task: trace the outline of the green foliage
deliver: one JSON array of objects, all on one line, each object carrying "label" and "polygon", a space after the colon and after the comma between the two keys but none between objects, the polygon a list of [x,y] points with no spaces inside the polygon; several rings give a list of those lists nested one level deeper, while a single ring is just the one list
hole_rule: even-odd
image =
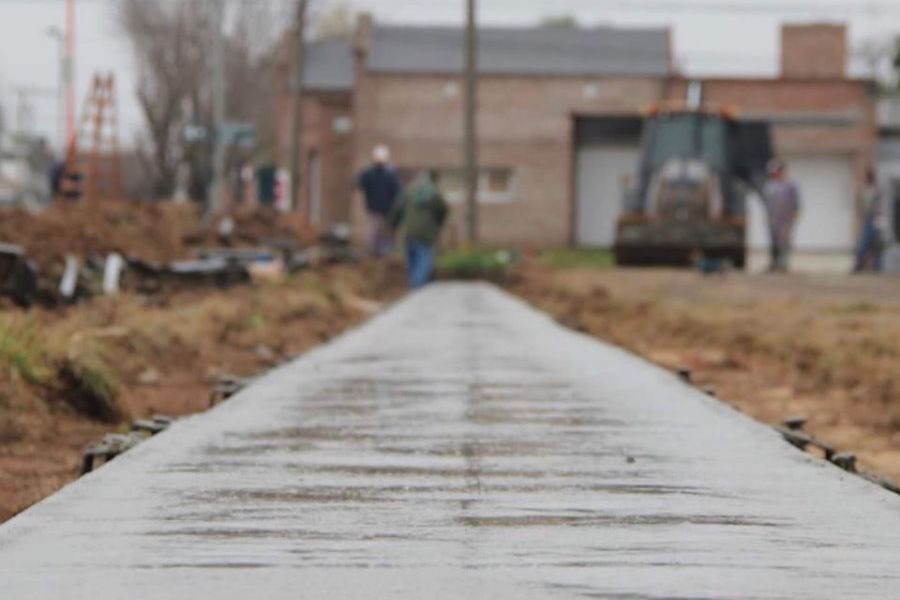
[{"label": "green foliage", "polygon": [[46,385],[50,378],[52,372],[46,365],[46,352],[40,341],[33,323],[29,321],[19,323],[13,322],[0,323],[0,361],[4,362],[11,370],[27,382],[36,385]]},{"label": "green foliage", "polygon": [[261,314],[255,313],[248,318],[247,324],[250,329],[255,330],[259,330],[265,327],[266,323],[266,318]]},{"label": "green foliage", "polygon": [[580,26],[576,17],[572,15],[559,15],[557,16],[550,16],[543,18],[540,22],[540,27],[551,28],[557,28],[576,29]]},{"label": "green foliage", "polygon": [[598,249],[565,248],[541,251],[540,260],[548,266],[559,268],[581,268],[604,269],[612,268],[615,264],[613,255],[610,251]]},{"label": "green foliage", "polygon": [[471,249],[444,253],[437,259],[436,269],[439,275],[444,278],[471,279],[489,279],[493,280],[502,279],[508,275],[509,271],[515,260],[514,254],[508,251],[500,250]]}]

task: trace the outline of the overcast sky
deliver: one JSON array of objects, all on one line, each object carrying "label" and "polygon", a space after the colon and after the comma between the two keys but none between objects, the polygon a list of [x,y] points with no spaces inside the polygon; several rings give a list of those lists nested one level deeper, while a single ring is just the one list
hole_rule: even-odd
[{"label": "overcast sky", "polygon": [[[868,38],[883,38],[900,32],[900,0],[480,0],[479,20],[486,24],[530,25],[547,16],[575,15],[583,25],[669,25],[673,28],[677,63],[689,74],[775,75],[778,67],[778,27],[782,21],[798,22],[821,21],[849,23],[853,46]],[[64,25],[64,0],[0,0],[0,100],[8,126],[14,126],[17,118],[17,89],[26,88],[39,90],[30,96],[36,129],[53,141],[58,140],[57,102],[53,94],[58,80],[58,47],[46,30]],[[128,144],[143,121],[133,95],[135,82],[129,47],[117,32],[112,16],[115,0],[77,0],[78,31],[76,68],[79,106],[83,100],[92,74],[99,71],[113,71],[118,79],[123,143]],[[374,13],[378,20],[414,23],[460,23],[463,17],[464,0],[351,0],[345,3]],[[341,0],[312,0],[314,15]],[[286,11],[294,3],[290,0],[256,0]]]}]

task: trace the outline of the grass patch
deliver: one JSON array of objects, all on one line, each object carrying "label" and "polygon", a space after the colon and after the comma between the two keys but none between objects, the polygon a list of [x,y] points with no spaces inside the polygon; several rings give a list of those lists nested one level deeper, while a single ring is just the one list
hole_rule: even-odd
[{"label": "grass patch", "polygon": [[561,248],[542,251],[539,256],[541,262],[550,267],[567,269],[574,268],[607,269],[615,267],[615,260],[612,252],[604,249],[576,248]]},{"label": "grass patch", "polygon": [[497,250],[472,249],[467,250],[447,252],[440,255],[436,262],[436,271],[441,278],[456,279],[478,279],[501,280],[506,277],[515,261],[515,255],[509,251]]},{"label": "grass patch", "polygon": [[30,384],[39,385],[46,385],[52,375],[51,371],[46,365],[46,353],[33,323],[29,321],[19,323],[7,322],[0,324],[0,361],[4,362],[9,368],[14,373]]},{"label": "grass patch", "polygon": [[93,419],[114,424],[124,417],[118,401],[120,386],[117,376],[98,351],[85,350],[69,356],[59,364],[57,384],[63,400],[81,414]]}]

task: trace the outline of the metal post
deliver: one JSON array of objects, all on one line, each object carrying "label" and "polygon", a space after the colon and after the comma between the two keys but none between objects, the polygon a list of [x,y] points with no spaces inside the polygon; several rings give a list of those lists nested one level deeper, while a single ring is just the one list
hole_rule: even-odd
[{"label": "metal post", "polygon": [[47,29],[47,34],[57,42],[58,60],[59,69],[58,78],[57,101],[57,118],[58,122],[57,135],[57,142],[59,146],[60,156],[64,155],[66,151],[66,119],[67,73],[66,38],[64,33],[56,27],[51,27]]},{"label": "metal post", "polygon": [[304,129],[303,91],[305,76],[305,39],[307,0],[298,0],[295,25],[295,44],[293,77],[291,81],[291,89],[294,99],[290,163],[291,182],[290,180],[291,206],[294,210],[300,208],[303,159],[303,147],[302,140]]},{"label": "metal post", "polygon": [[479,171],[478,166],[477,109],[477,59],[478,43],[476,19],[476,0],[467,0],[466,57],[466,69],[465,78],[466,82],[465,105],[465,163],[467,194],[467,212],[466,216],[467,230],[467,240],[470,245],[478,242],[478,207],[477,202]]},{"label": "metal post", "polygon": [[208,218],[221,209],[226,153],[226,142],[224,135],[226,88],[225,79],[224,0],[214,0],[216,30],[214,36],[212,52],[212,87],[213,129],[209,134],[213,139],[213,149],[212,182],[208,196],[206,211]]},{"label": "metal post", "polygon": [[74,0],[66,0],[65,56],[64,73],[66,95],[66,128],[65,151],[74,144],[75,136],[76,106],[74,76],[75,38],[76,32],[75,7]]}]

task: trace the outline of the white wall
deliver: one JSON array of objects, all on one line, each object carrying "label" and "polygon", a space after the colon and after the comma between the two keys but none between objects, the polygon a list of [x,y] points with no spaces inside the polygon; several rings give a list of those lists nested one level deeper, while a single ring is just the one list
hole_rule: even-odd
[{"label": "white wall", "polygon": [[[843,155],[799,155],[787,157],[789,174],[797,183],[801,196],[801,212],[794,239],[795,250],[799,252],[808,251],[846,254],[851,252],[855,244],[856,228],[855,224],[856,216],[853,169],[851,157]],[[748,202],[749,231],[748,236],[749,247],[754,250],[768,249],[769,241],[765,212],[760,199],[754,196]]]},{"label": "white wall", "polygon": [[578,245],[584,246],[608,248],[614,246],[616,223],[622,211],[623,193],[622,181],[624,176],[631,176],[632,182],[636,182],[639,150],[636,145],[621,145],[611,146],[593,145],[579,148],[577,152],[576,206],[576,238]]}]

